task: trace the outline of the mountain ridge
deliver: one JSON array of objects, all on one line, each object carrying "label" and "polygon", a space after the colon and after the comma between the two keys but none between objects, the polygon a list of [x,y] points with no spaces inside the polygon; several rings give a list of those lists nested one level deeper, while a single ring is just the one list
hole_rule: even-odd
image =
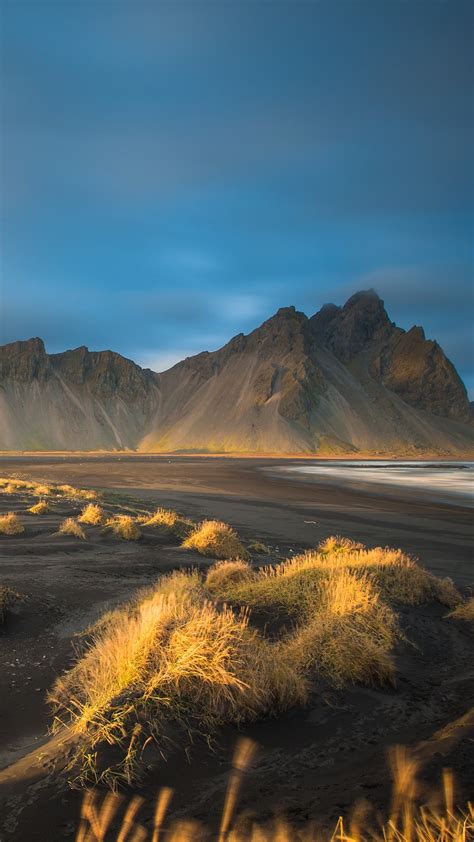
[{"label": "mountain ridge", "polygon": [[160,374],[144,368],[112,351],[89,351],[85,346],[49,356],[40,338],[11,343],[0,348],[0,450],[63,450],[128,449],[143,452],[188,451],[206,452],[365,453],[465,455],[474,451],[474,427],[466,390],[455,369],[436,341],[426,339],[422,328],[415,326],[406,332],[389,319],[382,300],[373,289],[357,292],[342,306],[327,304],[310,317],[292,307],[283,307],[249,334],[239,333],[216,352],[205,352],[186,358]]}]

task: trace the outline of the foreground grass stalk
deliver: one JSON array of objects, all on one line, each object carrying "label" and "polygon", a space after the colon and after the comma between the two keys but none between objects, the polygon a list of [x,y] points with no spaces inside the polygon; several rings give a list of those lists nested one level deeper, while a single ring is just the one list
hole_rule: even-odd
[{"label": "foreground grass stalk", "polygon": [[154,821],[153,832],[151,842],[159,842],[160,838],[160,834],[165,816],[173,795],[173,790],[168,787],[163,787],[159,793],[156,804],[154,816]]},{"label": "foreground grass stalk", "polygon": [[248,769],[256,752],[256,744],[250,739],[244,738],[238,741],[234,755],[233,762],[233,767],[229,779],[224,805],[220,827],[218,841],[225,842],[231,822],[234,813],[240,787],[245,773]]},{"label": "foreground grass stalk", "polygon": [[[214,835],[204,826],[193,820],[178,820],[163,828],[164,819],[172,796],[172,789],[163,788],[157,797],[152,834],[134,821],[143,802],[137,795],[131,799],[115,837],[109,834],[107,842],[190,842],[201,840],[220,842],[461,842],[471,842],[474,832],[474,809],[469,803],[464,813],[456,809],[454,801],[452,772],[443,772],[444,807],[433,807],[418,804],[420,789],[417,775],[420,765],[404,747],[396,747],[390,752],[389,761],[393,775],[392,801],[390,815],[385,823],[378,824],[369,818],[375,812],[368,803],[355,804],[349,824],[340,816],[333,830],[328,832],[316,831],[313,825],[296,829],[282,818],[265,825],[246,821],[235,815],[235,808],[242,781],[255,755],[256,745],[251,740],[241,739],[237,745],[224,802],[219,831]],[[107,794],[99,810],[94,793],[86,792],[84,799],[76,842],[103,842],[120,799],[113,795]],[[440,799],[435,792],[432,803],[439,803]]]}]

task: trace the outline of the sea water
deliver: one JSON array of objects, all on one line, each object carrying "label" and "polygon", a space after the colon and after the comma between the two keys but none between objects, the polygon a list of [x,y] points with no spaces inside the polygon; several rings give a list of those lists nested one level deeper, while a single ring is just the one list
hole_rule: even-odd
[{"label": "sea water", "polygon": [[421,498],[439,500],[453,504],[459,504],[474,507],[474,461],[452,462],[387,461],[377,460],[357,461],[333,460],[307,464],[293,464],[289,466],[281,466],[276,470],[304,477],[308,480],[312,479],[316,482],[322,480],[339,486],[343,485],[355,488],[360,485],[371,486],[375,492],[377,486],[389,486],[410,492],[419,492]]}]

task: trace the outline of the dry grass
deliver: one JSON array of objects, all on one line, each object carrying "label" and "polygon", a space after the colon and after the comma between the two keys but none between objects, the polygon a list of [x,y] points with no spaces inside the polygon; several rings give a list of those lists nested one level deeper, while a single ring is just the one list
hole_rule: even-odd
[{"label": "dry grass", "polygon": [[195,528],[182,544],[183,547],[196,550],[201,554],[209,557],[221,559],[228,559],[245,558],[246,553],[234,529],[224,522],[213,520],[205,520]]},{"label": "dry grass", "polygon": [[84,531],[82,528],[74,518],[69,517],[62,522],[59,527],[59,533],[62,534],[68,535],[85,540],[86,536]]},{"label": "dry grass", "polygon": [[143,518],[143,524],[149,526],[161,526],[171,530],[175,527],[179,520],[178,514],[174,511],[163,508],[158,508],[152,515]]},{"label": "dry grass", "polygon": [[337,536],[330,536],[320,543],[318,547],[319,553],[326,555],[330,554],[332,555],[352,551],[362,550],[366,548],[362,543],[356,542],[348,538],[336,535]]},{"label": "dry grass", "polygon": [[34,484],[32,491],[32,495],[42,497],[51,495],[53,489],[49,486],[41,483]]},{"label": "dry grass", "polygon": [[44,500],[40,500],[35,504],[31,506],[28,510],[29,513],[36,515],[42,515],[48,512],[50,509],[48,502]]},{"label": "dry grass", "polygon": [[85,506],[78,518],[78,522],[86,524],[96,526],[103,524],[105,520],[105,512],[98,504],[90,503]]},{"label": "dry grass", "polygon": [[80,489],[68,484],[63,484],[55,487],[55,491],[73,499],[96,500],[98,497],[98,492],[88,489]]},{"label": "dry grass", "polygon": [[324,569],[301,568],[298,561],[256,571],[243,562],[225,563],[211,567],[206,578],[206,586],[214,596],[237,604],[272,610],[273,615],[278,614],[295,618],[298,622],[296,629],[280,641],[278,656],[295,665],[300,672],[320,676],[339,687],[346,682],[384,683],[393,681],[395,670],[389,653],[398,636],[396,614],[383,600],[376,585],[366,573],[337,566]]},{"label": "dry grass", "polygon": [[192,522],[187,519],[180,516],[177,512],[163,508],[158,508],[153,514],[141,517],[140,521],[144,526],[161,528],[172,533],[178,537],[185,538],[192,530],[193,526]]},{"label": "dry grass", "polygon": [[[399,551],[386,549],[368,550],[337,546],[335,551],[307,553],[278,565],[254,569],[242,559],[217,562],[203,576],[196,571],[176,573],[161,579],[155,587],[141,592],[131,603],[110,613],[94,627],[89,647],[73,669],[57,682],[51,697],[58,718],[81,737],[82,774],[113,783],[121,776],[131,782],[140,770],[142,749],[151,739],[164,752],[171,725],[211,738],[217,727],[284,710],[295,703],[304,703],[318,680],[340,687],[349,682],[385,684],[395,679],[391,651],[400,635],[393,603],[402,598],[410,603],[441,596],[435,580]],[[268,639],[249,623],[251,608],[266,609],[293,623],[293,630]],[[109,767],[102,761],[101,745],[115,745],[121,757]]]},{"label": "dry grass", "polygon": [[0,534],[12,536],[24,532],[24,528],[15,512],[9,512],[3,515],[0,515]]},{"label": "dry grass", "polygon": [[108,520],[105,525],[107,529],[113,530],[114,535],[124,540],[138,540],[141,536],[140,530],[135,520],[131,516],[125,515],[117,515]]},{"label": "dry grass", "polygon": [[394,683],[395,671],[390,652],[399,635],[396,616],[392,609],[381,600],[379,592],[369,577],[344,570],[332,570],[327,578],[321,580],[316,588],[317,593],[314,611],[282,644],[282,655],[305,672],[322,677],[334,685],[340,687],[347,683],[381,684]]},{"label": "dry grass", "polygon": [[153,813],[153,827],[148,830],[137,821],[144,800],[134,795],[128,802],[116,794],[110,793],[101,798],[97,791],[87,791],[84,796],[76,842],[103,842],[106,838],[112,841],[112,823],[119,810],[123,810],[123,817],[114,837],[116,842],[129,838],[139,842],[157,842],[165,838],[171,842],[235,842],[369,842],[469,842],[474,836],[474,808],[469,802],[464,810],[455,806],[453,796],[454,789],[452,772],[444,770],[442,791],[432,793],[427,803],[420,803],[417,796],[420,790],[417,761],[402,747],[396,747],[391,751],[392,785],[392,803],[390,812],[385,821],[368,801],[354,805],[348,818],[340,816],[333,830],[323,832],[310,822],[304,827],[296,828],[282,818],[273,819],[265,824],[258,823],[248,814],[236,815],[236,809],[245,774],[253,761],[256,747],[250,739],[240,739],[237,744],[223,804],[218,834],[214,835],[202,824],[191,819],[166,822],[166,814],[173,797],[173,791],[167,787],[162,788],[158,795]]},{"label": "dry grass", "polygon": [[213,596],[217,596],[227,593],[230,586],[234,586],[239,583],[249,582],[254,581],[257,575],[246,561],[238,559],[234,561],[220,561],[213,565],[207,573],[206,580],[206,587]]},{"label": "dry grass", "polygon": [[10,492],[22,490],[31,489],[34,487],[35,483],[17,478],[18,477],[5,477],[0,479],[0,488],[4,490],[6,487],[10,488]]},{"label": "dry grass", "polygon": [[118,776],[133,781],[139,769],[142,749],[150,738],[157,742],[161,751],[165,750],[171,723],[188,732],[198,731],[210,736],[220,724],[254,718],[266,710],[284,708],[304,697],[306,686],[292,667],[271,656],[268,643],[249,624],[248,612],[235,613],[226,607],[219,609],[207,600],[199,576],[180,573],[166,578],[140,601],[115,613],[112,621],[96,634],[87,652],[71,671],[57,681],[50,698],[59,718],[70,725],[74,733],[86,738],[85,757],[90,758],[99,744],[108,743],[122,746],[122,757],[115,766],[101,771],[95,758],[93,770],[84,765],[82,771],[113,784]]},{"label": "dry grass", "polygon": [[453,618],[457,620],[461,620],[469,622],[474,622],[474,597],[471,597],[463,603],[459,604],[448,616]]},{"label": "dry grass", "polygon": [[339,543],[334,550],[322,550],[309,551],[274,566],[268,566],[261,569],[257,580],[231,587],[226,595],[229,600],[257,607],[279,607],[292,615],[310,612],[317,606],[317,584],[335,570],[344,570],[367,575],[380,590],[386,600],[411,604],[417,604],[435,599],[450,607],[455,607],[462,599],[450,579],[439,579],[425,570],[400,550],[380,547],[373,549],[343,547]]},{"label": "dry grass", "polygon": [[262,542],[256,540],[247,545],[247,551],[251,553],[264,554],[268,555],[270,552],[270,548]]}]

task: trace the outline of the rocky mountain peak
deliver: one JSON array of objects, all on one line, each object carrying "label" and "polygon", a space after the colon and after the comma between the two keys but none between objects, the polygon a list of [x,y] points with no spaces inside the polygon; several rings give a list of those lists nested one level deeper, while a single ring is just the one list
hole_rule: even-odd
[{"label": "rocky mountain peak", "polygon": [[27,340],[20,340],[0,347],[0,379],[7,378],[14,378],[22,382],[28,381],[37,377],[41,377],[48,364],[48,359],[42,339],[35,337]]},{"label": "rocky mountain peak", "polygon": [[42,340],[35,338],[0,347],[0,445],[5,449],[137,448],[144,450],[177,450],[334,453],[371,452],[405,453],[432,452],[465,454],[473,450],[474,430],[465,388],[456,371],[436,342],[427,339],[418,325],[406,332],[391,322],[377,293],[371,289],[358,292],[342,306],[327,303],[310,319],[293,306],[283,307],[248,335],[240,333],[218,351],[193,356],[158,375],[111,351],[90,351],[84,346],[59,354],[47,355]]},{"label": "rocky mountain peak", "polygon": [[387,337],[393,328],[385,309],[383,301],[373,289],[356,292],[341,308],[333,304],[327,304],[317,313],[310,320],[316,341],[328,347],[342,362],[347,363],[375,340]]}]

